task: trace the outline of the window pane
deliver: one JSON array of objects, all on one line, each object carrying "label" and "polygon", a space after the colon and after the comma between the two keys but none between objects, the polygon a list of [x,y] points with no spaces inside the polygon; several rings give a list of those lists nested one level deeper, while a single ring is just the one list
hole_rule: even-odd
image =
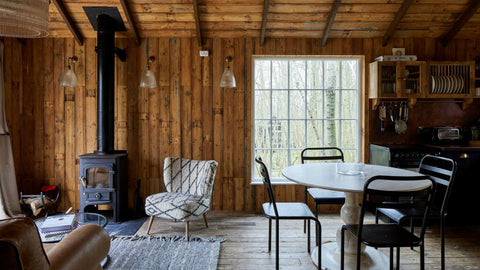
[{"label": "window pane", "polygon": [[288,117],[288,91],[272,91],[272,118],[276,118],[287,119]]},{"label": "window pane", "polygon": [[358,161],[356,157],[357,155],[356,150],[343,150],[344,154],[345,163],[346,162],[356,162]]},{"label": "window pane", "polygon": [[275,89],[288,89],[288,61],[282,60],[278,60],[280,61],[272,61],[272,88]]},{"label": "window pane", "polygon": [[[270,150],[257,150],[255,151],[255,155],[254,157],[260,156],[265,164],[268,170],[270,171],[271,169],[270,162],[271,158],[270,154]],[[259,173],[259,164],[254,161],[254,178],[259,179],[261,179],[262,178],[260,174]]]},{"label": "window pane", "polygon": [[290,165],[301,164],[301,150],[290,150]]},{"label": "window pane", "polygon": [[306,61],[291,61],[290,64],[290,88],[293,89],[305,89],[305,69],[306,69],[305,65]]},{"label": "window pane", "polygon": [[351,61],[342,61],[341,64],[342,72],[341,76],[342,82],[342,88],[345,89],[356,89],[357,87],[358,70],[357,65],[357,61],[349,60]]},{"label": "window pane", "polygon": [[258,119],[270,119],[270,112],[271,100],[270,95],[271,91],[255,91],[255,118]]},{"label": "window pane", "polygon": [[323,89],[323,61],[319,60],[310,60],[312,61],[307,61],[307,88],[310,89]]},{"label": "window pane", "polygon": [[325,76],[324,74],[325,82],[325,89],[339,89],[340,87],[340,66],[339,61],[328,60],[324,61],[325,65],[324,64],[325,70]]},{"label": "window pane", "polygon": [[341,91],[342,98],[341,102],[341,112],[342,118],[356,119],[358,116],[358,105],[357,98],[358,92],[353,90],[345,90]]},{"label": "window pane", "polygon": [[340,136],[339,123],[338,119],[334,121],[326,121],[324,122],[325,126],[325,135],[324,146],[336,146],[338,147],[340,145],[339,140]]},{"label": "window pane", "polygon": [[271,172],[272,178],[283,178],[283,176],[281,172],[284,168],[288,166],[287,160],[288,156],[288,151],[284,150],[276,150],[272,151],[272,167]]},{"label": "window pane", "polygon": [[271,89],[271,78],[270,69],[271,61],[269,60],[255,60],[255,88],[258,89]]},{"label": "window pane", "polygon": [[284,120],[272,120],[272,149],[276,149],[281,148],[286,149],[287,147],[288,133],[288,121]]},{"label": "window pane", "polygon": [[308,121],[307,122],[307,130],[306,135],[307,139],[307,143],[306,147],[318,147],[323,145],[323,132],[322,127],[323,121],[319,120],[310,120]]},{"label": "window pane", "polygon": [[322,119],[323,117],[323,91],[307,91],[307,119]]},{"label": "window pane", "polygon": [[336,90],[325,90],[324,93],[324,104],[325,102],[324,118],[327,119],[340,118],[340,91]]},{"label": "window pane", "polygon": [[270,139],[271,135],[270,130],[270,120],[256,120],[255,123],[255,138],[254,143],[255,149],[262,148],[270,148]]},{"label": "window pane", "polygon": [[304,148],[305,146],[305,121],[303,120],[292,120],[294,121],[290,121],[290,143],[289,147],[292,148]]},{"label": "window pane", "polygon": [[305,119],[305,100],[306,102],[305,95],[305,91],[290,90],[290,118],[293,119]]},{"label": "window pane", "polygon": [[344,148],[355,148],[357,143],[357,125],[355,120],[343,120],[341,121],[342,125],[342,132],[341,136],[342,140],[342,144],[341,147]]}]

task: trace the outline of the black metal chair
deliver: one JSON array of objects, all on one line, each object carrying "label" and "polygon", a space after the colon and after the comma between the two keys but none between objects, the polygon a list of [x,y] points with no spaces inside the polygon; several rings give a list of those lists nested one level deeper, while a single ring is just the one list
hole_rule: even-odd
[{"label": "black metal chair", "polygon": [[[454,182],[456,170],[456,162],[451,159],[437,156],[428,155],[422,158],[419,168],[419,172],[432,178],[437,184],[437,190],[435,193],[434,200],[430,214],[430,218],[440,219],[441,252],[441,269],[445,270],[445,219],[447,215],[447,208],[450,195]],[[400,225],[404,220],[409,219],[410,223],[411,232],[414,233],[414,219],[418,219],[423,217],[424,213],[422,209],[411,208],[403,209],[397,209],[377,208],[376,215],[376,222],[378,224],[379,214],[382,214]]]},{"label": "black metal chair", "polygon": [[[435,183],[429,176],[374,176],[365,183],[363,192],[359,224],[347,224],[342,226],[341,233],[341,269],[344,269],[344,245],[345,231],[350,231],[357,239],[357,252],[356,269],[360,270],[361,260],[361,243],[377,248],[390,247],[390,269],[393,270],[393,248],[397,248],[397,254],[396,269],[400,269],[400,247],[420,246],[420,268],[424,270],[424,238],[427,220],[433,198]],[[421,231],[418,237],[397,223],[369,224],[364,224],[364,220],[365,212],[373,207],[394,208],[413,207],[424,210]],[[409,181],[411,186],[417,185],[417,187],[411,191],[391,191],[384,188],[399,181]],[[392,199],[380,202],[375,200],[375,196],[384,196]],[[404,203],[397,199],[406,196],[415,198]],[[428,186],[424,183],[418,181],[427,181],[432,184]]]},{"label": "black metal chair", "polygon": [[[318,206],[322,204],[345,204],[345,193],[337,191],[329,190],[318,188],[308,188],[305,185],[305,204],[307,204],[308,197],[307,194],[308,194],[313,198],[315,205],[315,217],[319,218],[318,217]],[[342,150],[336,147],[317,147],[315,148],[304,148],[301,153],[301,161],[303,165],[307,161],[344,161],[344,156]],[[306,230],[306,220],[304,223],[304,233]]]},{"label": "black metal chair", "polygon": [[[276,241],[276,269],[279,269],[279,220],[283,219],[292,220],[306,220],[306,219],[315,221],[316,225],[316,243],[318,246],[318,269],[321,269],[321,225],[318,219],[313,214],[306,204],[302,203],[289,202],[285,203],[276,203],[268,171],[260,156],[256,156],[255,160],[259,165],[258,169],[269,197],[269,202],[262,205],[265,216],[269,219],[269,234],[268,251],[271,252],[271,243],[272,219],[274,219],[276,223],[276,233],[275,237]],[[310,254],[310,222],[308,227],[307,250]]]}]

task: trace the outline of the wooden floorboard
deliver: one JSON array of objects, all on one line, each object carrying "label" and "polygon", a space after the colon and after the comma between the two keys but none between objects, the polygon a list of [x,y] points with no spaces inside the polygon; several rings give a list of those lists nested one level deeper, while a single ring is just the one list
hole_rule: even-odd
[{"label": "wooden floorboard", "polygon": [[[191,236],[209,237],[213,236],[227,239],[221,246],[220,256],[217,269],[274,269],[275,261],[274,243],[272,240],[272,253],[267,252],[268,230],[268,220],[261,215],[235,212],[209,212],[207,215],[209,228],[205,228],[202,218],[190,223]],[[452,270],[469,269],[480,269],[480,226],[468,227],[455,226],[446,228],[446,269]],[[280,221],[280,261],[281,269],[294,269],[305,270],[316,269],[313,264],[306,250],[306,237],[303,231],[303,221],[288,221]],[[428,228],[426,236],[425,260],[427,270],[440,269],[440,243],[438,226],[433,226]],[[185,225],[181,222],[175,222],[156,218],[152,226],[151,233],[155,235],[180,235],[185,233]],[[336,230],[342,223],[338,214],[327,214],[319,216],[322,224],[322,242],[335,241]],[[402,248],[401,253],[401,270],[419,269],[419,251]],[[148,221],[139,229],[138,234],[145,235]],[[312,225],[312,243],[314,243],[314,230]],[[371,216],[369,220],[374,220]],[[385,250],[386,255],[389,250]]]}]

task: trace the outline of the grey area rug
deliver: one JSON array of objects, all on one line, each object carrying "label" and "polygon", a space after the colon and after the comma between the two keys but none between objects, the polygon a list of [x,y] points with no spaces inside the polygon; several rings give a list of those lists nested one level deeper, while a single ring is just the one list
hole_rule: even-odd
[{"label": "grey area rug", "polygon": [[170,237],[120,236],[119,236],[113,236],[109,253],[109,260],[104,269],[138,269],[179,270],[184,269],[213,270],[217,268],[218,259],[220,250],[220,244],[225,239],[191,237],[189,242],[186,242],[184,236]]}]

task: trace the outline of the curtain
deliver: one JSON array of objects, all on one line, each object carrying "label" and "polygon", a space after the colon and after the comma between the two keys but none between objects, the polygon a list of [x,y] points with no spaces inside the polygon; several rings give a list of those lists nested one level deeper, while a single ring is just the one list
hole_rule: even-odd
[{"label": "curtain", "polygon": [[6,126],[4,91],[4,44],[0,40],[0,192],[0,219],[2,219],[22,215],[20,207],[19,199],[16,181],[12,150],[7,125]]}]

